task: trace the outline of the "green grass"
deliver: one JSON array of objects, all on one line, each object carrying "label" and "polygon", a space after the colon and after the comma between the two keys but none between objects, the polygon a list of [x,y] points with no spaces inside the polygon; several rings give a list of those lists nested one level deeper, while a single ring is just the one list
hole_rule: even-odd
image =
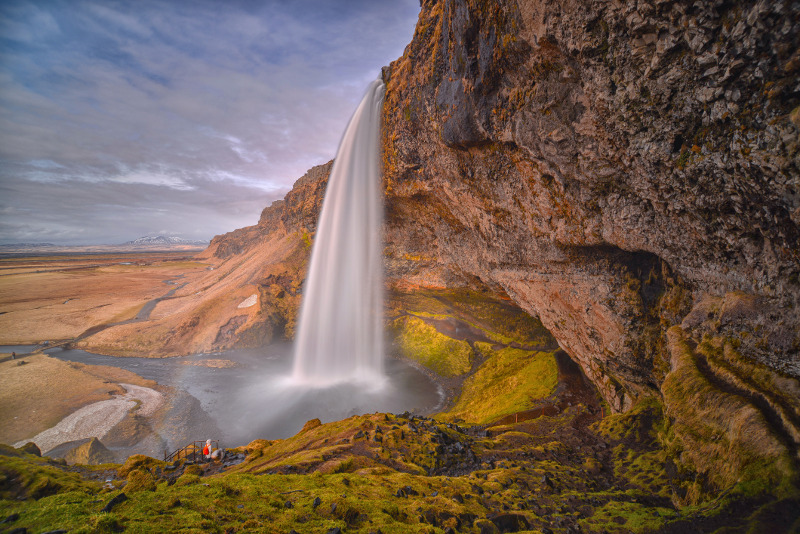
[{"label": "green grass", "polygon": [[[225,532],[231,525],[239,532],[288,532],[293,528],[302,532],[326,532],[335,526],[350,532],[367,532],[379,529],[387,534],[419,531],[421,513],[442,517],[441,526],[455,526],[458,515],[484,516],[485,508],[474,498],[459,504],[450,497],[455,493],[468,494],[472,488],[468,479],[450,479],[393,473],[382,476],[365,476],[357,474],[257,475],[236,473],[220,477],[207,477],[190,484],[161,482],[153,491],[125,492],[128,499],[114,507],[111,513],[100,513],[101,508],[119,491],[93,493],[68,492],[44,498],[24,506],[6,501],[0,502],[0,510],[7,515],[16,511],[21,517],[14,523],[35,532],[58,528],[77,533],[112,532],[122,529],[133,532]],[[396,497],[398,489],[408,487],[414,491],[403,497]],[[322,503],[315,508],[313,504],[317,497]]]},{"label": "green grass", "polygon": [[[713,487],[720,490],[738,486],[743,489],[755,485],[757,494],[772,486],[779,495],[789,495],[795,486],[791,481],[797,475],[789,452],[774,433],[761,411],[747,397],[721,390],[709,378],[699,364],[713,352],[708,342],[701,343],[696,352],[692,350],[679,327],[673,327],[668,331],[669,345],[673,361],[672,370],[661,385],[667,414],[673,419],[669,441],[675,455],[679,454],[698,471],[706,472]],[[699,494],[692,495],[689,504],[703,497]]]},{"label": "green grass", "polygon": [[[724,523],[740,504],[741,494],[732,493],[678,511],[669,504],[669,481],[654,475],[663,459],[656,438],[663,430],[658,402],[646,400],[630,413],[589,429],[607,437],[613,450],[614,469],[610,471],[594,458],[598,451],[561,441],[555,430],[567,431],[583,411],[580,406],[572,406],[553,417],[544,417],[502,432],[494,437],[472,437],[450,425],[433,420],[383,414],[364,415],[311,427],[286,440],[258,440],[244,448],[249,454],[244,462],[219,475],[203,476],[203,466],[187,466],[184,474],[172,481],[163,462],[141,456],[132,457],[124,466],[62,467],[6,447],[0,463],[6,470],[3,488],[7,490],[12,480],[51,478],[62,484],[56,493],[17,501],[17,492],[4,493],[0,501],[0,517],[20,514],[9,526],[35,532],[63,529],[73,533],[138,532],[326,532],[336,526],[346,532],[441,533],[448,527],[460,532],[494,531],[486,519],[498,513],[513,513],[529,522],[533,533],[566,521],[588,532],[648,532],[676,522],[713,516]],[[759,532],[786,508],[798,505],[797,496],[778,500],[768,498],[769,490],[760,486],[756,504],[741,514],[752,532]],[[443,460],[439,444],[463,442],[479,459],[461,476],[425,475]],[[128,486],[106,490],[97,483],[81,480],[79,474],[106,477],[110,472],[127,481]],[[121,491],[128,497],[107,514],[100,510]],[[591,480],[602,471],[614,479],[596,485]],[[289,466],[302,470],[303,474],[274,472]],[[780,525],[792,525],[793,517],[782,517]],[[652,479],[649,486],[636,481]]]},{"label": "green grass", "polygon": [[580,521],[581,526],[588,531],[595,532],[651,532],[663,527],[668,520],[676,516],[675,511],[668,508],[652,507],[633,502],[610,501],[597,511],[590,517]]},{"label": "green grass", "polygon": [[96,484],[84,481],[78,474],[64,471],[48,459],[24,453],[6,445],[0,445],[0,498],[7,500],[36,500],[56,493],[75,491],[81,492],[90,491],[95,488]]}]

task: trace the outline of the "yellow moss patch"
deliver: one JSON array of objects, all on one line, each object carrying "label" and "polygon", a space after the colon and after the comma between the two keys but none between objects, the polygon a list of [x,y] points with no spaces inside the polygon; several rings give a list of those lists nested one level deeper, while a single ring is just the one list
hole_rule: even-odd
[{"label": "yellow moss patch", "polygon": [[451,377],[460,375],[470,371],[471,365],[472,349],[466,341],[455,340],[440,333],[433,327],[416,317],[401,317],[394,322],[393,326],[397,332],[396,342],[402,356],[417,362],[443,377]]},{"label": "yellow moss patch", "polygon": [[500,417],[530,408],[539,400],[547,397],[554,391],[558,380],[558,371],[554,353],[530,351],[512,348],[506,348],[493,352],[490,345],[485,343],[476,343],[476,348],[489,357],[472,376],[465,381],[461,394],[455,406],[440,417],[451,420],[460,419],[468,423],[484,424],[490,422]]}]

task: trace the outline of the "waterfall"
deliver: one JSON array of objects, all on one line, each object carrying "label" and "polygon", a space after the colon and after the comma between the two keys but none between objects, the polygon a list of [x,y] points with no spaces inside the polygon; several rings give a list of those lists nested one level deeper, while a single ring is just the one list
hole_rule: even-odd
[{"label": "waterfall", "polygon": [[331,172],[314,241],[303,297],[295,346],[293,379],[297,383],[321,387],[343,382],[383,383],[383,265],[381,232],[383,219],[382,190],[379,163],[379,135],[381,111],[385,90],[382,80],[374,80],[347,126],[339,146]]}]

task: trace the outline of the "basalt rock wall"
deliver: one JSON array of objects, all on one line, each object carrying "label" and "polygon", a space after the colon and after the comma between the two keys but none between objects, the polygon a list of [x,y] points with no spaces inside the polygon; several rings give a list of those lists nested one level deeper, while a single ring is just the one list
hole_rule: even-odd
[{"label": "basalt rock wall", "polygon": [[800,11],[791,2],[678,2],[426,0],[413,39],[402,57],[383,70],[387,86],[383,129],[389,277],[410,285],[467,284],[470,276],[506,294],[543,323],[597,385],[614,410],[625,411],[642,395],[657,394],[672,368],[666,330],[679,324],[688,339],[732,343],[745,357],[776,372],[800,377],[800,284],[800,171],[799,134]]}]

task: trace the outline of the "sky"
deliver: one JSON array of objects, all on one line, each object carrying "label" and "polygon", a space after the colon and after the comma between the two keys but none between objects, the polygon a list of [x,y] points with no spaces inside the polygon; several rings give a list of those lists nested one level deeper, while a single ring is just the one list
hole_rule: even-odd
[{"label": "sky", "polygon": [[309,168],[332,159],[348,119],[381,67],[400,57],[413,36],[420,0],[5,0],[0,3],[0,243],[116,244],[147,235],[174,235],[188,239],[203,239],[256,223],[263,208],[282,197]]}]

